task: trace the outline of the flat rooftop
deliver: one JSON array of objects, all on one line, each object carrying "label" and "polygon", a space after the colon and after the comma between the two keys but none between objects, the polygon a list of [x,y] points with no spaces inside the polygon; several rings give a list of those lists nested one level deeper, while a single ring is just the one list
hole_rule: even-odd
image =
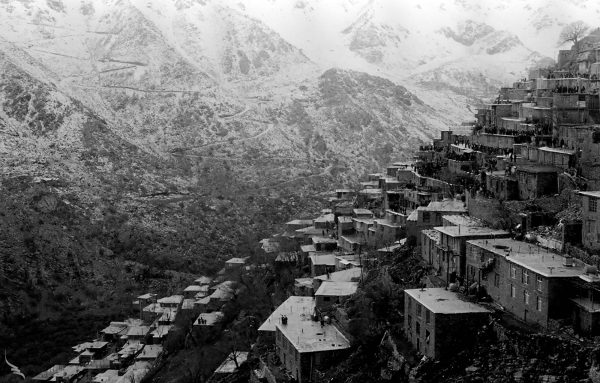
[{"label": "flat rooftop", "polygon": [[333,281],[325,280],[323,282],[315,293],[315,296],[346,296],[350,295],[355,294],[358,288],[358,282],[349,282]]},{"label": "flat rooftop", "polygon": [[216,374],[231,374],[237,371],[239,365],[245,362],[248,358],[249,352],[236,351],[229,354],[221,364],[215,371]]},{"label": "flat rooftop", "polygon": [[352,213],[355,215],[368,215],[372,216],[373,214],[372,210],[364,209],[360,208],[362,209],[353,209]]},{"label": "flat rooftop", "polygon": [[225,263],[230,264],[245,264],[246,262],[246,258],[235,257],[226,261]]},{"label": "flat rooftop", "polygon": [[576,277],[584,274],[585,264],[579,260],[572,258],[573,266],[565,266],[565,257],[551,252],[534,244],[514,240],[510,238],[500,238],[492,240],[485,240],[484,239],[468,241],[468,243],[503,257],[509,262],[515,264],[532,271],[537,274],[547,277],[559,278],[562,277]]},{"label": "flat rooftop", "polygon": [[301,225],[310,226],[313,224],[313,220],[311,219],[296,219],[286,223],[286,225],[292,225],[297,226]]},{"label": "flat rooftop", "polygon": [[451,314],[474,313],[489,313],[490,311],[479,305],[462,299],[457,293],[447,290],[444,288],[428,288],[424,289],[413,289],[405,290],[404,292],[435,314]]},{"label": "flat rooftop", "polygon": [[447,199],[449,200],[437,201],[433,201],[429,203],[427,207],[419,207],[419,210],[430,211],[442,212],[446,211],[457,212],[467,212],[465,205],[465,203],[459,200],[453,200]]},{"label": "flat rooftop", "polygon": [[321,216],[320,216],[314,220],[315,223],[330,222],[334,222],[335,220],[335,215],[333,214],[326,214]]},{"label": "flat rooftop", "polygon": [[439,243],[441,238],[441,234],[439,231],[431,229],[425,229],[427,230],[422,230],[421,233],[437,243]]},{"label": "flat rooftop", "polygon": [[517,165],[517,172],[522,171],[522,172],[533,173],[556,173],[558,172],[557,168],[551,166],[537,165]]},{"label": "flat rooftop", "polygon": [[208,286],[206,285],[188,285],[184,290],[184,292],[193,292],[208,291]]},{"label": "flat rooftop", "polygon": [[406,241],[406,238],[404,238],[391,245],[387,246],[377,249],[378,252],[392,252],[401,247],[405,245]]},{"label": "flat rooftop", "polygon": [[[288,325],[291,322],[304,320],[306,319],[310,320],[310,316],[313,314],[315,306],[315,297],[297,296],[290,296],[289,298],[276,308],[273,312],[258,329],[260,331],[265,331],[274,332],[276,329],[276,324],[280,323],[280,318],[284,315],[288,317]],[[312,279],[310,283],[312,287]]]},{"label": "flat rooftop", "polygon": [[600,191],[580,191],[579,194],[585,196],[591,197],[600,198]]},{"label": "flat rooftop", "polygon": [[[197,318],[193,325],[202,326],[210,326],[214,325],[220,321],[224,316],[223,312],[217,311],[216,312],[206,313],[201,313]],[[201,322],[202,319],[202,324]]]},{"label": "flat rooftop", "polygon": [[301,251],[307,253],[312,252],[316,252],[316,249],[314,245],[312,244],[308,245],[301,245]]},{"label": "flat rooftop", "polygon": [[333,238],[326,237],[320,236],[315,236],[311,237],[313,244],[337,244],[337,240]]},{"label": "flat rooftop", "polygon": [[476,218],[465,215],[445,215],[441,218],[452,226],[470,226],[474,227],[479,226],[484,226],[484,223],[480,220]]},{"label": "flat rooftop", "polygon": [[576,152],[576,150],[567,149],[561,148],[541,147],[537,150],[548,152],[556,153],[561,154],[574,155]]},{"label": "flat rooftop", "polygon": [[296,323],[290,323],[289,320],[287,326],[280,323],[276,324],[277,329],[283,334],[299,353],[320,352],[342,350],[350,348],[350,342],[335,326],[328,324],[321,326],[320,322],[308,318]]},{"label": "flat rooftop", "polygon": [[443,234],[453,237],[475,237],[479,236],[483,237],[498,236],[507,236],[510,234],[504,230],[492,229],[494,228],[476,226],[476,227],[449,226],[448,226],[442,226],[438,227],[433,228]]},{"label": "flat rooftop", "polygon": [[166,297],[159,299],[158,299],[157,303],[162,304],[179,304],[183,302],[184,296],[182,295],[174,295]]},{"label": "flat rooftop", "polygon": [[162,353],[163,351],[163,346],[161,345],[145,345],[141,352],[136,358],[137,359],[155,359],[159,357]]},{"label": "flat rooftop", "polygon": [[312,264],[315,265],[325,265],[334,266],[335,264],[335,255],[333,254],[311,254],[309,257]]},{"label": "flat rooftop", "polygon": [[352,217],[346,216],[339,216],[338,219],[338,223],[352,223]]},{"label": "flat rooftop", "polygon": [[316,276],[315,278],[323,281],[346,282],[356,282],[360,277],[362,273],[362,269],[359,267],[352,267],[352,268],[344,270],[334,272],[327,274]]},{"label": "flat rooftop", "polygon": [[194,282],[201,285],[206,285],[211,283],[212,282],[212,278],[206,276],[202,276],[198,278],[197,277]]}]

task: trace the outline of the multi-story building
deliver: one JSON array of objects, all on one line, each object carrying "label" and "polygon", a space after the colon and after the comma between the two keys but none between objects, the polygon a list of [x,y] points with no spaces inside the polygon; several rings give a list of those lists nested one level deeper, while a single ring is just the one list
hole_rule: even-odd
[{"label": "multi-story building", "polygon": [[462,348],[467,347],[474,342],[473,332],[488,322],[490,311],[479,305],[466,301],[456,293],[443,288],[429,288],[425,289],[413,289],[405,290],[405,296],[404,331],[408,339],[420,354],[436,359],[441,359],[458,351]]},{"label": "multi-story building", "polygon": [[323,321],[313,321],[311,317],[302,317],[300,321],[289,321],[287,316],[279,317],[276,326],[276,341],[277,355],[288,374],[295,378],[298,383],[314,381],[315,370],[324,367],[329,367],[333,361],[343,356],[350,347],[350,342],[336,327]]},{"label": "multi-story building", "polygon": [[585,191],[579,193],[582,197],[582,241],[584,246],[590,249],[596,249],[600,248],[600,210],[597,203],[600,201],[600,191]]},{"label": "multi-story building", "polygon": [[565,317],[571,313],[564,308],[571,306],[569,300],[574,294],[573,282],[586,273],[586,265],[581,261],[550,252],[536,245],[507,238],[470,240],[467,244],[467,284],[475,283],[484,288],[486,293],[496,302],[519,318],[526,322],[547,327],[549,319]]}]

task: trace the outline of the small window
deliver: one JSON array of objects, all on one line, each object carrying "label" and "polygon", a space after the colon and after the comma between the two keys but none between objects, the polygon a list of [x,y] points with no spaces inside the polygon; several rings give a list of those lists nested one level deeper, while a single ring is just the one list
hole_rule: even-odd
[{"label": "small window", "polygon": [[510,293],[512,298],[515,298],[516,296],[516,290],[515,286],[511,284],[510,287]]},{"label": "small window", "polygon": [[522,279],[522,283],[527,284],[529,284],[529,275],[528,270],[523,269]]},{"label": "small window", "polygon": [[408,309],[409,311],[412,307],[412,298],[409,297],[408,302]]},{"label": "small window", "polygon": [[537,275],[537,290],[541,292],[542,290],[543,292],[543,280],[541,276],[539,275]]},{"label": "small window", "polygon": [[511,265],[510,268],[511,274],[511,278],[516,279],[516,276],[517,272],[516,267],[515,265]]},{"label": "small window", "polygon": [[499,287],[500,281],[500,277],[498,273],[495,273],[494,276],[494,285],[495,287]]},{"label": "small window", "polygon": [[412,316],[408,315],[407,320],[408,326],[407,326],[410,330],[412,327]]},{"label": "small window", "polygon": [[425,315],[426,323],[430,323],[431,318],[429,317],[431,317],[431,313],[430,311],[426,309],[425,311]]},{"label": "small window", "polygon": [[426,344],[429,344],[430,340],[430,331],[426,329],[425,334],[425,338]]},{"label": "small window", "polygon": [[330,301],[330,297],[328,296],[326,296],[322,299],[326,302],[329,302]]},{"label": "small window", "polygon": [[423,212],[423,222],[424,222],[428,223],[430,220],[430,212]]},{"label": "small window", "polygon": [[593,197],[590,197],[589,200],[589,211],[592,212],[597,212],[597,199]]},{"label": "small window", "polygon": [[529,303],[529,293],[526,289],[524,292],[524,301],[525,305],[528,305]]},{"label": "small window", "polygon": [[419,318],[421,316],[422,306],[419,304],[417,304],[416,307],[416,314]]},{"label": "small window", "polygon": [[537,297],[536,302],[536,310],[538,311],[542,311],[542,299],[541,297]]},{"label": "small window", "polygon": [[418,336],[420,336],[420,332],[421,328],[420,329],[420,324],[417,320],[416,325],[416,332]]}]

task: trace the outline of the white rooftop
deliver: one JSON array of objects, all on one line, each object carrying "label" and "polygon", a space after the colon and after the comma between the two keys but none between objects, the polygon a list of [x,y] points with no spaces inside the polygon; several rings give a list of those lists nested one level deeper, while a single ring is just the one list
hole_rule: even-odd
[{"label": "white rooftop", "polygon": [[163,346],[161,345],[145,345],[141,352],[136,358],[137,359],[154,359],[158,358],[163,351]]},{"label": "white rooftop", "polygon": [[321,326],[320,322],[312,320],[309,318],[298,322],[288,323],[286,326],[281,323],[276,324],[277,329],[283,334],[299,353],[304,353],[330,351],[342,350],[350,348],[350,343],[335,326],[328,324]]},{"label": "white rooftop", "polygon": [[277,323],[280,323],[281,316],[284,315],[288,317],[288,323],[305,319],[309,319],[314,310],[315,304],[315,300],[313,297],[297,296],[290,296],[287,300],[282,303],[265,321],[258,329],[260,331],[269,331],[274,332]]},{"label": "white rooftop", "polygon": [[441,218],[452,226],[484,226],[483,222],[477,218],[471,217],[467,215],[445,215]]},{"label": "white rooftop", "polygon": [[239,366],[247,360],[249,353],[245,352],[236,351],[231,353],[230,353],[222,363],[215,371],[216,374],[230,374],[236,372]]},{"label": "white rooftop", "polygon": [[576,277],[584,274],[584,269],[586,265],[578,259],[572,259],[574,266],[565,266],[565,257],[561,255],[551,252],[534,244],[518,241],[508,238],[488,240],[476,240],[468,241],[468,243],[494,253],[503,257],[509,262],[520,266],[546,277]]},{"label": "white rooftop", "polygon": [[312,264],[315,265],[329,265],[334,266],[335,264],[335,255],[333,254],[311,254],[309,257]]},{"label": "white rooftop", "polygon": [[356,293],[358,286],[358,282],[351,282],[333,281],[329,281],[327,280],[323,282],[315,293],[315,296],[347,296]]},{"label": "white rooftop", "polygon": [[433,228],[441,233],[448,235],[452,237],[459,237],[496,236],[506,236],[510,234],[503,230],[494,229],[486,227],[473,227],[451,226],[441,226],[439,227],[435,227]]},{"label": "white rooftop", "polygon": [[184,297],[183,295],[174,295],[166,297],[159,299],[158,299],[157,303],[162,304],[179,304],[183,301]]},{"label": "white rooftop", "polygon": [[405,293],[413,298],[432,312],[438,314],[450,314],[473,313],[489,313],[489,310],[477,304],[470,302],[461,299],[457,293],[447,290],[444,288],[427,288],[425,289],[413,289],[405,290]]},{"label": "white rooftop", "polygon": [[359,267],[352,267],[352,268],[318,276],[314,278],[325,281],[346,282],[356,282],[360,277],[363,270]]},{"label": "white rooftop", "polygon": [[198,278],[197,277],[194,282],[200,285],[206,285],[211,283],[213,279],[207,276],[202,276]]},{"label": "white rooftop", "polygon": [[[193,325],[200,326],[211,326],[215,324],[223,318],[224,316],[223,312],[217,311],[218,312],[204,313],[200,314],[196,320]],[[200,323],[200,319],[202,319],[206,322]]]},{"label": "white rooftop", "polygon": [[445,211],[456,212],[467,212],[465,205],[465,203],[459,200],[453,200],[447,199],[449,200],[437,201],[433,201],[429,203],[427,207],[419,207],[419,210],[441,212]]}]

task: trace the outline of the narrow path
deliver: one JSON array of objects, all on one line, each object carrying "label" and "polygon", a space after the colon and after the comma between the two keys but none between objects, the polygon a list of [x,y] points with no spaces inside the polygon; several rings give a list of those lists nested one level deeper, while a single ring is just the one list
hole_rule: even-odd
[{"label": "narrow path", "polygon": [[[188,151],[186,150],[200,149],[223,144],[227,143],[230,144],[235,143],[242,142],[258,138],[268,133],[273,130],[276,126],[274,124],[270,124],[267,128],[261,132],[249,137],[231,140],[223,140],[201,145],[187,148],[180,149],[178,150],[183,150]],[[203,155],[194,153],[185,154],[181,153],[173,152],[173,149],[170,154],[178,156],[197,157],[204,157]]]}]

